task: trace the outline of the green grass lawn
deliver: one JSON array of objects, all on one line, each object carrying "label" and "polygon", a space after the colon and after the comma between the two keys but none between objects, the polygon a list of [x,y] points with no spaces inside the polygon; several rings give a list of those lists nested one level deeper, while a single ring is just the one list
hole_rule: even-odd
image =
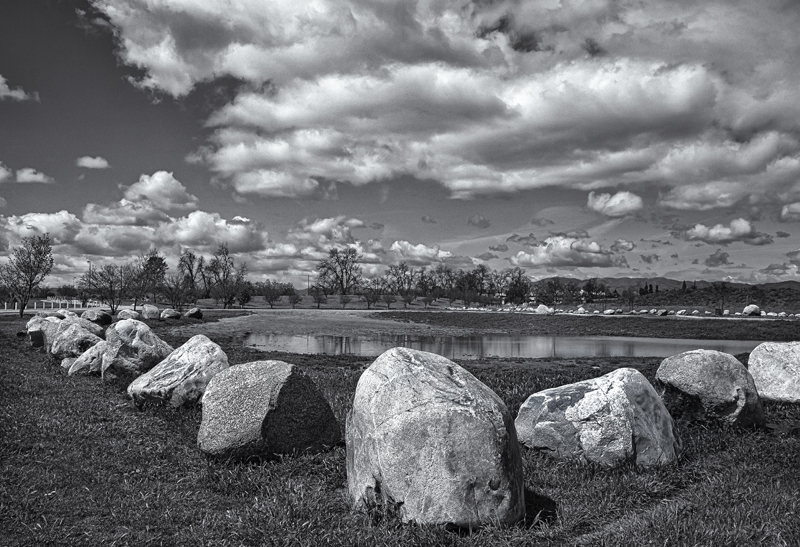
[{"label": "green grass lawn", "polygon": [[[557,461],[530,451],[523,451],[529,513],[526,524],[511,528],[486,528],[467,536],[436,527],[404,525],[393,515],[369,515],[352,511],[347,498],[344,446],[324,454],[288,457],[255,465],[208,461],[195,446],[201,410],[152,407],[137,412],[124,394],[124,385],[104,383],[95,377],[67,377],[47,355],[32,349],[14,335],[25,323],[8,319],[0,324],[0,545],[192,545],[574,545],[800,545],[800,406],[766,404],[771,430],[743,431],[727,427],[678,424],[685,451],[678,465],[651,471],[627,467],[616,470]],[[603,374],[615,368],[634,365],[652,380],[659,359],[608,358],[555,361],[530,360],[524,366],[503,360],[463,364],[499,394],[514,413],[531,392]],[[360,372],[371,361],[365,358],[260,353],[222,342],[233,364],[269,357],[297,363],[317,381],[341,422],[348,411]]]}]

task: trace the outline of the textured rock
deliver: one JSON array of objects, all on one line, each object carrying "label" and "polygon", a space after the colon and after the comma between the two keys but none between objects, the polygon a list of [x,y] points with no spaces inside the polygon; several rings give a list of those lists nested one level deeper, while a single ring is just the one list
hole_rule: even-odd
[{"label": "textured rock", "polygon": [[126,309],[118,311],[117,316],[118,320],[131,319],[138,320],[142,319],[140,313],[131,309]]},{"label": "textured rock", "polygon": [[540,304],[534,311],[534,313],[538,314],[547,315],[551,315],[554,313],[554,309],[547,306],[543,304]]},{"label": "textured rock", "polygon": [[150,320],[155,320],[160,319],[160,312],[156,306],[148,304],[142,305],[142,310],[141,315],[143,319]]},{"label": "textured rock", "polygon": [[616,313],[614,309],[607,309],[602,313],[605,315],[615,315],[615,313]]},{"label": "textured rock", "polygon": [[59,325],[59,331],[56,336],[58,336],[71,325],[77,325],[84,329],[101,338],[104,338],[105,334],[105,328],[93,322],[73,314],[64,318]]},{"label": "textured rock", "polygon": [[78,324],[72,324],[61,330],[53,342],[50,351],[51,355],[60,361],[66,358],[76,358],[93,346],[102,341],[101,338],[93,334]]},{"label": "textured rock", "polygon": [[800,403],[800,342],[765,342],[756,347],[750,354],[748,365],[749,370],[759,394],[763,400],[796,403]]},{"label": "textured rock", "polygon": [[744,427],[755,426],[763,426],[765,422],[761,402],[753,379],[747,369],[733,356],[719,351],[698,349],[674,355],[663,360],[656,373],[656,378],[663,387],[663,397],[673,415],[687,418],[694,421],[721,420]]},{"label": "textured rock", "polygon": [[56,317],[51,316],[47,317],[36,316],[27,321],[26,328],[30,342],[33,347],[43,347],[45,351],[49,352],[53,342],[58,337],[59,329],[62,320]]},{"label": "textured rock", "polygon": [[106,311],[98,309],[92,309],[84,311],[81,315],[81,318],[85,319],[94,323],[101,326],[105,326],[109,325],[113,322],[113,318],[110,313],[107,313]]},{"label": "textured rock", "polygon": [[253,362],[228,368],[215,375],[209,383],[202,399],[202,419],[198,435],[198,447],[211,457],[242,459],[310,451],[316,452],[341,441],[340,428],[328,403],[310,378],[298,368],[285,362],[271,360]]},{"label": "textured rock", "polygon": [[196,335],[174,351],[156,366],[133,381],[127,388],[127,393],[138,407],[149,401],[169,404],[175,407],[194,404],[202,397],[208,383],[215,375],[229,366],[227,356],[218,345],[203,335]]},{"label": "textured rock", "polygon": [[77,374],[100,374],[102,371],[102,364],[103,356],[107,348],[107,341],[101,341],[87,350],[73,362],[68,371],[69,376]]},{"label": "textured rock", "polygon": [[380,355],[362,375],[357,385],[352,409],[347,418],[346,431],[348,489],[356,507],[371,507],[377,504],[396,504],[404,521],[429,524],[450,524],[462,527],[476,527],[489,523],[511,524],[524,517],[525,511],[520,450],[512,418],[505,405],[494,392],[457,364],[439,355],[403,348],[394,348]]},{"label": "textured rock", "polygon": [[184,317],[196,319],[202,319],[203,315],[203,311],[196,307],[194,307],[190,309],[184,314]]},{"label": "textured rock", "polygon": [[542,451],[561,459],[575,459],[616,467],[630,461],[643,466],[665,465],[676,461],[680,446],[672,418],[655,390],[641,373],[632,368],[622,368],[600,377],[545,390],[531,395],[520,408],[516,421],[520,442],[528,447]]},{"label": "textured rock", "polygon": [[173,351],[172,347],[156,336],[145,323],[131,319],[126,319],[115,323],[108,328],[106,332],[107,348],[103,357],[102,375],[113,374],[139,375],[149,370],[159,363]]},{"label": "textured rock", "polygon": [[70,369],[76,359],[77,358],[64,358],[61,362],[60,364],[61,368],[66,370]]},{"label": "textured rock", "polygon": [[761,316],[761,311],[759,306],[752,304],[746,306],[741,313],[745,316]]},{"label": "textured rock", "polygon": [[181,315],[180,313],[173,309],[168,308],[161,311],[160,318],[163,319],[178,319],[182,316]]}]

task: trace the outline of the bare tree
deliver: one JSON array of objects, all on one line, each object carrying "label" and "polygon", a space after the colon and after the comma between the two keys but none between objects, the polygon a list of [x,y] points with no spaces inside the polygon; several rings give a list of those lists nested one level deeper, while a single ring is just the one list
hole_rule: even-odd
[{"label": "bare tree", "polygon": [[160,292],[170,304],[172,308],[178,311],[182,311],[183,307],[188,301],[191,295],[191,291],[190,286],[185,276],[181,275],[172,274],[165,277],[160,286]]},{"label": "bare tree", "polygon": [[357,252],[355,248],[349,248],[342,250],[333,248],[329,250],[329,256],[318,263],[319,277],[317,284],[328,285],[335,289],[334,292],[343,295],[351,294],[359,286],[362,273],[362,268],[360,264],[363,256]]},{"label": "bare tree", "polygon": [[371,306],[380,300],[383,293],[383,284],[380,278],[376,277],[366,282],[362,283],[361,293],[364,297],[368,309],[371,309]]},{"label": "bare tree", "polygon": [[135,282],[136,273],[134,267],[130,264],[119,265],[111,263],[96,268],[92,268],[80,278],[79,286],[94,294],[109,306],[113,315],[116,311],[123,299],[127,297],[130,291],[131,284]]},{"label": "bare tree", "polygon": [[19,315],[21,319],[25,309],[33,293],[49,273],[53,265],[53,257],[49,233],[39,236],[33,236],[22,238],[21,246],[15,247],[12,252],[8,262],[0,267],[0,281],[19,303]]},{"label": "bare tree", "polygon": [[219,247],[213,258],[209,262],[205,269],[208,278],[212,281],[211,294],[217,302],[222,302],[224,308],[230,308],[236,300],[237,293],[240,289],[239,285],[243,282],[247,271],[246,264],[242,264],[237,268],[233,259],[230,255],[227,245],[223,243]]},{"label": "bare tree", "polygon": [[133,266],[133,278],[131,283],[129,296],[133,299],[133,306],[135,311],[139,299],[143,299],[149,294],[153,294],[153,301],[156,301],[156,293],[160,291],[162,287],[168,267],[165,257],[160,254],[157,248],[151,248],[147,254],[141,255]]}]

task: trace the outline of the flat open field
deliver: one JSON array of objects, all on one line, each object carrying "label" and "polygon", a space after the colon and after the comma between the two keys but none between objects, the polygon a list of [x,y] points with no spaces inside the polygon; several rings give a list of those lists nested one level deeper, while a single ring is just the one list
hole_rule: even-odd
[{"label": "flat open field", "polygon": [[[195,446],[201,410],[149,407],[139,412],[129,403],[122,385],[90,377],[67,377],[46,354],[30,348],[16,334],[25,323],[10,317],[0,321],[0,545],[380,545],[800,545],[800,406],[766,404],[769,429],[746,431],[718,425],[677,424],[684,448],[679,464],[659,469],[624,468],[615,470],[560,461],[523,449],[528,511],[527,523],[507,529],[489,527],[469,535],[459,535],[438,527],[404,525],[391,515],[368,515],[351,510],[346,494],[345,451],[342,445],[325,454],[287,457],[254,465],[208,461]],[[232,365],[265,358],[278,358],[299,365],[316,380],[343,426],[361,370],[371,362],[370,358],[261,352],[241,346],[245,331],[282,334],[458,333],[511,332],[562,334],[618,334],[646,336],[727,338],[725,329],[743,329],[747,339],[789,339],[793,322],[708,319],[677,321],[672,318],[591,318],[516,316],[474,313],[433,313],[278,310],[252,316],[231,317],[221,311],[202,322],[153,323],[156,332],[175,347],[200,332],[223,346]],[[596,376],[622,366],[634,366],[652,380],[660,360],[649,357],[463,361],[463,365],[498,393],[514,414],[524,399],[535,391]]]}]

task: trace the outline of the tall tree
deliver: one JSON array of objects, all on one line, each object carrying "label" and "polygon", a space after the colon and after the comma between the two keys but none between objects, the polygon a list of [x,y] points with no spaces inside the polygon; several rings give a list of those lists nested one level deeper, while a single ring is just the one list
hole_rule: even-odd
[{"label": "tall tree", "polygon": [[335,288],[335,292],[341,295],[352,294],[360,285],[362,273],[361,261],[364,257],[353,248],[347,248],[343,250],[331,248],[328,257],[318,262],[318,285],[325,285]]},{"label": "tall tree", "polygon": [[33,236],[22,238],[21,245],[13,249],[7,263],[0,266],[0,281],[19,303],[19,317],[23,317],[24,311],[33,293],[49,273],[54,263],[49,233],[39,236]]},{"label": "tall tree", "polygon": [[506,294],[507,301],[516,304],[521,304],[527,301],[531,288],[531,282],[529,277],[525,273],[525,269],[516,267],[508,271],[508,286]]},{"label": "tall tree", "polygon": [[129,296],[132,284],[136,283],[137,272],[132,264],[119,264],[109,263],[96,268],[91,268],[81,278],[79,282],[80,287],[95,295],[109,306],[113,315],[116,311],[123,299]]},{"label": "tall tree", "polygon": [[133,277],[129,290],[129,296],[133,299],[134,311],[139,300],[144,298],[150,293],[153,297],[154,302],[156,299],[156,294],[162,288],[168,268],[165,257],[159,253],[158,248],[152,248],[145,254],[140,256],[134,265],[132,273]]}]

